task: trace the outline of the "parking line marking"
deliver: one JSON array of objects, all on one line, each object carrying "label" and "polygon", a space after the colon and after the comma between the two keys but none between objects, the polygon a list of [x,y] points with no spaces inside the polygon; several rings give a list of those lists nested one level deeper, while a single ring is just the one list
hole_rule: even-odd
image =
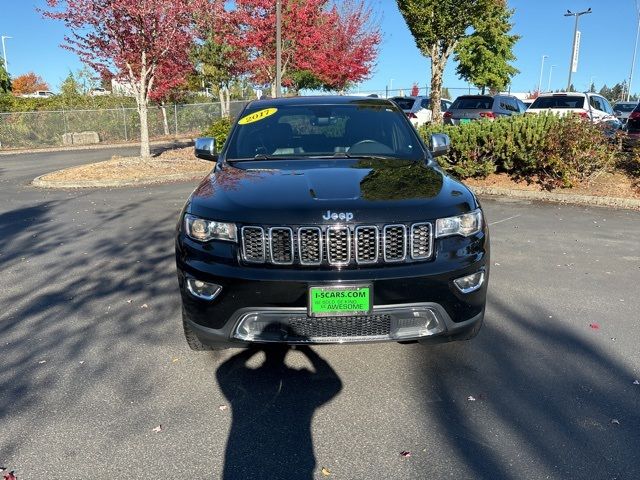
[{"label": "parking line marking", "polygon": [[517,218],[521,216],[521,214],[519,214],[517,215],[503,219],[493,222],[489,223],[489,227],[490,226],[501,223],[507,221]]}]

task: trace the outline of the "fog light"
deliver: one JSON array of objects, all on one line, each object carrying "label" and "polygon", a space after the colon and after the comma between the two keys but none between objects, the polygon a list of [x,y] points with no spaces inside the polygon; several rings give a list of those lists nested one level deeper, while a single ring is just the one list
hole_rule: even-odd
[{"label": "fog light", "polygon": [[459,290],[463,293],[470,293],[478,289],[483,285],[485,276],[485,272],[481,271],[473,274],[462,277],[454,280],[454,283]]},{"label": "fog light", "polygon": [[206,282],[192,278],[187,278],[186,280],[187,290],[194,296],[203,300],[209,301],[215,299],[222,289],[221,285]]}]

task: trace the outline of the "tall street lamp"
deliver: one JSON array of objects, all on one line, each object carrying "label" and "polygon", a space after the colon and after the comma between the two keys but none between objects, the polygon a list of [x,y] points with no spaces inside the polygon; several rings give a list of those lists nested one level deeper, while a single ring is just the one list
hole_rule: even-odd
[{"label": "tall street lamp", "polygon": [[551,65],[549,73],[548,81],[547,92],[551,91],[551,85],[552,73],[555,66],[556,68],[556,65]]},{"label": "tall street lamp", "polygon": [[5,43],[5,39],[10,39],[13,37],[3,35],[1,38],[3,52],[4,68],[7,73],[8,73],[8,64],[7,60]]},{"label": "tall street lamp", "polygon": [[626,101],[628,102],[630,99],[631,85],[632,83],[635,66],[636,57],[638,44],[638,38],[640,35],[640,5],[637,0],[636,1],[636,14],[638,21],[635,44],[632,61],[630,74],[627,89]]},{"label": "tall street lamp", "polygon": [[575,16],[575,23],[573,39],[572,47],[571,52],[571,60],[569,66],[569,74],[567,86],[567,91],[569,91],[571,86],[572,73],[575,60],[576,60],[576,54],[578,53],[576,50],[576,43],[578,32],[578,25],[579,17],[583,15],[592,13],[592,9],[590,8],[584,11],[575,13],[568,10],[566,14],[563,15],[566,17],[571,16]]},{"label": "tall street lamp", "polygon": [[542,55],[542,59],[541,66],[539,81],[538,88],[538,93],[541,93],[542,83],[543,71],[544,67],[545,59],[549,58],[548,55]]}]

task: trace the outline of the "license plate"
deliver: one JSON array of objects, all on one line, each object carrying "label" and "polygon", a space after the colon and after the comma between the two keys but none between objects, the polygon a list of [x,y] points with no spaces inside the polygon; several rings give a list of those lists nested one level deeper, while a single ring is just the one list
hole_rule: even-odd
[{"label": "license plate", "polygon": [[470,123],[471,120],[469,119],[460,119],[460,122],[461,124]]},{"label": "license plate", "polygon": [[372,285],[352,285],[348,286],[309,287],[309,305],[308,312],[310,317],[333,316],[367,315],[371,313],[373,301],[372,290]]}]

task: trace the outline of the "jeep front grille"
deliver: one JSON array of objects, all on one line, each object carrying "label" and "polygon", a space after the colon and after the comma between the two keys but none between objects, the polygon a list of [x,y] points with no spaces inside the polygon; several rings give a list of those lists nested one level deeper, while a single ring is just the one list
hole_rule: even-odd
[{"label": "jeep front grille", "polygon": [[241,230],[241,257],[246,262],[278,265],[329,266],[343,267],[361,265],[374,265],[382,263],[398,263],[429,260],[432,256],[433,250],[432,224],[427,222],[411,224],[373,225],[347,226],[343,225],[290,227],[286,226],[244,226]]}]

